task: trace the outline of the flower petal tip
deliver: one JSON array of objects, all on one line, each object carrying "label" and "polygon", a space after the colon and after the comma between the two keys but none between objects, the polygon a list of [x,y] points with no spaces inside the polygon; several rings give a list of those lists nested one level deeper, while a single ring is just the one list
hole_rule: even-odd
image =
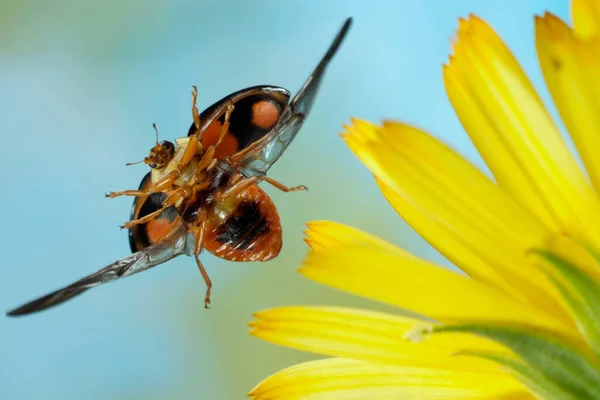
[{"label": "flower petal tip", "polygon": [[267,319],[268,316],[271,310],[269,309],[264,309],[266,310],[253,311],[251,315],[255,320],[249,322],[249,324],[257,322],[259,322],[262,320]]},{"label": "flower petal tip", "polygon": [[255,399],[259,396],[264,392],[263,385],[264,381],[259,383],[250,390],[247,394],[248,397],[251,397]]},{"label": "flower petal tip", "polygon": [[350,120],[353,125],[358,125],[362,123],[367,122],[366,120],[356,117],[351,117]]},{"label": "flower petal tip", "polygon": [[544,38],[544,43],[551,42],[562,42],[572,40],[574,36],[572,30],[565,22],[555,15],[550,13],[546,13],[541,17],[536,17],[535,24],[536,36],[538,36],[538,42]]},{"label": "flower petal tip", "polygon": [[472,13],[469,13],[465,21],[465,23],[470,25],[472,27],[482,26],[481,25],[487,26],[487,24],[484,19],[483,19],[477,15],[471,12]]},{"label": "flower petal tip", "polygon": [[[314,230],[314,228],[328,221],[318,220],[314,220],[316,221],[311,221],[305,222],[305,227],[306,225],[309,229],[310,230]],[[306,230],[305,232],[307,232]]]}]

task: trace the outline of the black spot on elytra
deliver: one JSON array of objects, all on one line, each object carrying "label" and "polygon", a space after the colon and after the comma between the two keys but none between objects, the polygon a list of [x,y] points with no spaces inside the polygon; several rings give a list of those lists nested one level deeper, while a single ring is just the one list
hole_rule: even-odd
[{"label": "black spot on elytra", "polygon": [[236,103],[230,118],[230,125],[229,130],[237,139],[241,149],[245,148],[268,133],[271,129],[265,129],[257,126],[252,123],[253,116],[252,107],[257,103],[265,101],[275,105],[280,115],[282,110],[278,103],[268,97],[263,95],[253,95],[242,99]]},{"label": "black spot on elytra", "polygon": [[[167,195],[163,193],[154,193],[148,197],[141,208],[139,218],[143,217],[162,208],[162,203],[167,197]],[[177,218],[177,212],[176,208],[171,206],[166,209],[156,217],[153,219],[166,219],[172,222]],[[150,242],[146,228],[146,224],[139,224],[139,239],[147,246],[154,243]]]},{"label": "black spot on elytra", "polygon": [[[285,105],[271,95],[260,93],[246,96],[235,103],[233,112],[231,113],[229,131],[238,140],[239,150],[244,149],[267,134],[271,130],[255,126],[252,122],[253,117],[252,108],[254,104],[263,101],[268,101],[276,107],[280,115]],[[236,94],[237,92],[226,97],[215,103],[203,111],[200,115],[201,120],[207,117],[217,108],[223,108],[228,98]],[[195,124],[193,122],[188,132],[188,136],[195,134],[196,130]],[[223,124],[225,117],[224,113],[217,119]]]},{"label": "black spot on elytra", "polygon": [[[130,219],[138,219],[143,217],[162,208],[162,204],[167,196],[165,193],[153,193],[145,199],[137,215],[133,213],[137,206],[137,202],[142,201],[137,196],[134,201],[134,206],[131,214]],[[147,224],[140,224],[131,228],[129,232],[129,239],[131,251],[135,253],[152,244],[149,239],[146,227]],[[177,210],[173,207],[169,207],[158,216],[157,219],[167,219],[170,221],[174,221],[177,216]],[[143,190],[148,185],[151,178],[149,172],[143,179],[138,190]]]},{"label": "black spot on elytra", "polygon": [[239,204],[235,212],[225,220],[225,222],[218,227],[216,239],[221,243],[232,247],[237,250],[243,250],[247,248],[262,234],[269,232],[268,224],[264,216],[261,212],[258,203],[247,201]]}]

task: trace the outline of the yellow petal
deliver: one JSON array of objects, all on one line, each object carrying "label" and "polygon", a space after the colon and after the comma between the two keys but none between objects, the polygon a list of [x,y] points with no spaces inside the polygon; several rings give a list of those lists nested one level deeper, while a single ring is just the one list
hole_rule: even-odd
[{"label": "yellow petal", "polygon": [[359,295],[394,305],[432,318],[443,323],[484,321],[491,321],[530,325],[543,327],[559,332],[563,332],[566,337],[577,337],[574,327],[567,321],[536,307],[521,303],[501,292],[480,284],[465,276],[419,259],[402,257],[385,251],[361,247],[355,248],[330,248],[311,251],[299,271],[303,275],[318,282]]},{"label": "yellow petal", "polygon": [[482,20],[476,17],[461,21],[454,49],[455,55],[444,70],[444,77],[449,97],[464,127],[502,187],[531,212],[535,214],[549,227],[555,231],[578,235],[583,231],[592,232],[600,225],[600,207],[596,203],[595,194],[563,140],[558,130],[531,84],[513,56],[497,34]]},{"label": "yellow petal", "polygon": [[[471,243],[464,240],[460,234],[460,229],[451,230],[438,223],[437,219],[395,192],[392,188],[388,186],[382,181],[376,178],[376,181],[384,196],[409,225],[414,229],[444,256],[475,280],[486,285],[502,290],[520,300],[527,301],[522,294],[527,293],[534,303],[542,304],[547,303],[548,291],[538,287],[539,283],[547,284],[544,277],[533,271],[533,275],[538,275],[538,279],[519,276],[526,272],[526,268],[518,268],[519,262],[506,262],[494,259],[484,250],[478,249],[477,243]],[[503,256],[508,255],[504,251]]]},{"label": "yellow petal", "polygon": [[437,249],[460,268],[475,279],[501,289],[523,302],[530,302],[552,313],[561,313],[555,291],[544,275],[538,271],[527,268],[525,254],[528,249],[544,245],[548,232],[542,223],[515,202],[503,191],[480,171],[451,149],[426,133],[405,124],[387,122],[380,128],[362,121],[354,121],[353,125],[346,127],[348,134],[344,136],[345,141],[355,153],[385,186],[382,191],[401,216],[418,232]]},{"label": "yellow petal", "polygon": [[[479,100],[468,93],[469,89],[461,79],[459,71],[444,64],[443,69],[444,82],[447,94],[464,128],[470,135],[472,141],[492,172],[498,184],[509,193],[519,195],[519,199],[525,199],[525,206],[535,210],[535,215],[550,229],[557,230],[556,225],[546,204],[539,196],[526,175],[519,173],[511,175],[505,171],[518,171],[521,167],[517,161],[506,147],[503,137],[497,133],[499,129],[495,127],[492,121],[493,117],[480,109]],[[454,58],[450,56],[450,65],[454,64]],[[476,136],[470,132],[477,132]]]},{"label": "yellow petal", "polygon": [[335,399],[353,400],[372,399],[397,399],[418,400],[422,399],[443,400],[473,399],[508,400],[529,400],[533,399],[513,377],[503,373],[476,373],[449,371],[438,369],[392,366],[341,358],[333,358],[299,364],[276,373],[262,382],[249,393],[255,400],[294,399],[314,400]]},{"label": "yellow petal", "polygon": [[350,246],[364,246],[388,250],[393,253],[400,253],[407,257],[415,257],[390,243],[375,236],[346,225],[330,221],[313,221],[306,224],[309,229],[304,231],[307,237],[304,239],[313,249]]},{"label": "yellow petal", "polygon": [[334,307],[302,307],[296,306],[277,308],[254,313],[256,320],[250,323],[252,335],[277,344],[317,353],[379,362],[462,371],[495,372],[498,367],[487,360],[452,356],[462,351],[509,352],[497,344],[468,334],[449,334],[428,336],[427,340],[417,342],[408,339],[413,331],[421,326],[432,324],[418,319],[358,309]]},{"label": "yellow petal", "polygon": [[589,37],[598,33],[600,25],[600,2],[597,0],[572,0],[571,7],[572,21],[577,34],[582,37]]},{"label": "yellow petal", "polygon": [[[310,229],[303,231],[308,237],[304,240],[314,249],[341,247],[350,247],[360,245],[369,246],[383,250],[388,249],[392,252],[408,258],[415,256],[375,236],[343,224],[330,221],[313,221],[306,224]],[[496,287],[499,280],[507,284],[491,267],[476,256],[466,250],[458,252],[457,247],[462,247],[461,243],[453,239],[453,237],[444,230],[440,229],[442,250],[438,245],[437,241],[431,242],[438,250],[472,277],[476,277]],[[387,186],[377,179],[375,179],[385,193]],[[444,246],[448,242],[447,248],[455,251],[444,251]],[[409,218],[408,223],[415,228]],[[418,231],[429,232],[429,230],[423,230],[417,229]],[[438,226],[432,222],[432,228]],[[429,241],[427,233],[425,237]],[[456,254],[461,256],[452,257]]]},{"label": "yellow petal", "polygon": [[[597,153],[600,148],[600,91],[600,35],[590,40],[581,40],[575,37],[569,27],[558,18],[547,13],[543,18],[536,17],[536,44],[541,67],[547,84],[554,101],[586,167],[596,191],[600,192],[600,158]],[[586,231],[577,232],[577,226],[571,226],[566,232],[578,233],[582,236],[594,241],[598,244],[597,226],[588,226]],[[593,214],[596,204],[581,204],[590,208],[587,212]],[[578,221],[573,220],[573,225]]]}]

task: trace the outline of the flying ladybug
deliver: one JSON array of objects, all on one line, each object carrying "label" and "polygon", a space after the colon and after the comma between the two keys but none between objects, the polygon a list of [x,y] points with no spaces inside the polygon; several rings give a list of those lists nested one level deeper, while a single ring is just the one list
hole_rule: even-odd
[{"label": "flying ladybug", "polygon": [[164,141],[159,142],[156,126],[156,143],[143,162],[152,168],[142,180],[138,189],[107,193],[106,197],[134,196],[130,220],[121,227],[129,229],[131,254],[65,287],[23,305],[7,313],[10,317],[24,315],[43,310],[66,301],[95,286],[146,270],[183,254],[193,256],[206,283],[205,308],[210,304],[211,281],[199,257],[203,249],[222,259],[240,262],[267,261],[279,255],[282,244],[282,228],[277,210],[273,202],[257,184],[265,182],[284,192],[307,190],[305,186],[288,187],[265,174],[279,158],[295,137],[309,113],[325,70],[340,46],[351,25],[351,17],[343,25],[324,56],[296,95],[290,101],[290,93],[284,88],[273,86],[255,86],[231,93],[199,114],[196,104],[197,89],[192,90],[192,112],[193,122],[186,137],[175,139],[175,143]]}]

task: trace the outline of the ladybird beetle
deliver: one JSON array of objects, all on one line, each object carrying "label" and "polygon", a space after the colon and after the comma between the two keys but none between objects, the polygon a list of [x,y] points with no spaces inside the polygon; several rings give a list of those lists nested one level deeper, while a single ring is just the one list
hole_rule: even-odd
[{"label": "ladybird beetle", "polygon": [[130,220],[121,227],[129,229],[129,238],[132,254],[117,261],[65,287],[10,311],[9,316],[23,315],[43,310],[61,303],[92,287],[146,270],[183,254],[194,257],[207,286],[204,306],[208,308],[212,283],[199,257],[203,249],[223,259],[234,261],[266,261],[278,256],[282,245],[282,228],[277,210],[272,200],[257,184],[264,181],[285,192],[307,190],[306,186],[289,187],[267,176],[267,171],[279,158],[295,137],[309,113],[325,70],[341,44],[351,24],[349,17],[343,25],[321,61],[295,96],[290,100],[290,93],[284,88],[273,86],[255,86],[232,93],[199,113],[196,105],[197,89],[192,87],[192,112],[193,122],[186,137],[176,139],[174,143],[167,141],[159,142],[156,126],[156,144],[142,162],[150,166],[151,170],[142,180],[138,189],[107,193],[106,197],[134,196]]}]

